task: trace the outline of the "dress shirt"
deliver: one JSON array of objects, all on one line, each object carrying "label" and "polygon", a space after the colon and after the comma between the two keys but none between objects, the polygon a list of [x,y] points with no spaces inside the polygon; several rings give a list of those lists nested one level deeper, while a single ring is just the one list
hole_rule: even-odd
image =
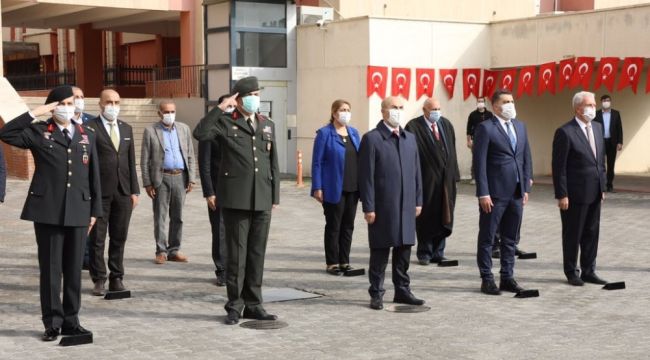
[{"label": "dress shirt", "polygon": [[185,170],[185,165],[180,146],[177,129],[174,124],[170,130],[161,123],[158,125],[163,129],[164,149],[163,169],[170,170]]},{"label": "dress shirt", "polygon": [[611,110],[603,110],[602,113],[603,120],[604,136],[605,139],[609,139],[611,136],[610,130],[611,118]]}]

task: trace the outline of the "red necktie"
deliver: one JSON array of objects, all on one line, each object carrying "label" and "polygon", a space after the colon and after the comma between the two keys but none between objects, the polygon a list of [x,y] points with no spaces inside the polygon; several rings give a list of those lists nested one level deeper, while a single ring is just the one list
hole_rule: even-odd
[{"label": "red necktie", "polygon": [[399,137],[399,130],[393,130],[392,133],[395,137]]},{"label": "red necktie", "polygon": [[436,140],[439,141],[440,141],[440,135],[438,130],[437,123],[435,122],[433,122],[432,126],[432,130],[434,134]]}]

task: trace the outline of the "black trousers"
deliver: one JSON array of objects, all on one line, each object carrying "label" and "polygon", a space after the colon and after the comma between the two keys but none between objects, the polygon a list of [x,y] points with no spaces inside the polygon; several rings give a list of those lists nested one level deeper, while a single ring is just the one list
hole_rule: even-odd
[{"label": "black trousers", "polygon": [[264,261],[271,218],[271,211],[256,211],[221,208],[224,221],[227,256],[226,257],[226,281],[228,301],[225,306],[226,311],[234,310],[241,312],[246,307],[254,311],[261,306],[263,301],[261,288],[263,280]]},{"label": "black trousers", "polygon": [[[38,247],[38,255],[40,274],[40,296],[42,315],[42,321],[45,327],[64,328],[72,328],[79,325],[78,315],[80,307],[81,271],[86,237],[88,227],[71,227],[34,223],[35,234]],[[60,284],[63,276],[63,289]],[[60,297],[63,290],[63,299]]]},{"label": "black trousers", "polygon": [[212,243],[212,250],[211,254],[215,268],[218,272],[225,270],[224,254],[225,252],[225,235],[221,213],[221,209],[217,206],[213,211],[208,206],[208,214],[211,227]]},{"label": "black trousers", "polygon": [[607,188],[613,188],[613,182],[615,175],[615,165],[617,153],[617,143],[610,138],[605,140],[606,162],[607,167],[606,168]]},{"label": "black trousers", "polygon": [[562,225],[563,261],[565,276],[570,277],[579,275],[577,268],[578,253],[580,252],[580,266],[583,274],[592,274],[595,270],[599,236],[600,213],[601,209],[601,201],[598,200],[591,204],[577,204],[569,202],[569,208],[564,211],[560,210]]},{"label": "black trousers", "polygon": [[104,281],[107,279],[107,272],[104,257],[106,237],[109,236],[108,249],[108,267],[111,279],[117,278],[122,279],[124,275],[123,257],[132,211],[132,202],[129,195],[114,194],[107,197],[102,197],[102,207],[104,216],[97,219],[96,223],[90,233],[89,270],[93,282]]},{"label": "black trousers", "polygon": [[[408,273],[411,251],[411,246],[392,247],[392,281],[394,285],[396,297],[409,295],[410,291],[410,279]],[[384,284],[385,272],[391,248],[378,248],[376,249],[370,248],[369,273],[369,279],[370,285],[368,292],[372,298],[381,297],[385,294]]]},{"label": "black trousers", "polygon": [[359,197],[359,192],[343,192],[339,203],[335,204],[324,202],[322,204],[326,221],[324,237],[324,242],[326,261],[326,265],[345,264],[349,264],[349,258],[355,219]]}]

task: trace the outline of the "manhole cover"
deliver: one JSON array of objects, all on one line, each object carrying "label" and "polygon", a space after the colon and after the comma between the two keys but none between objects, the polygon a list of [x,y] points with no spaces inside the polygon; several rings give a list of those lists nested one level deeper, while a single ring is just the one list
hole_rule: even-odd
[{"label": "manhole cover", "polygon": [[283,328],[289,325],[285,322],[281,321],[259,320],[252,320],[254,321],[249,321],[241,323],[240,326],[244,328],[260,330],[270,330]]},{"label": "manhole cover", "polygon": [[386,308],[387,311],[405,313],[416,313],[429,311],[431,308],[427,306],[407,305],[391,305]]}]

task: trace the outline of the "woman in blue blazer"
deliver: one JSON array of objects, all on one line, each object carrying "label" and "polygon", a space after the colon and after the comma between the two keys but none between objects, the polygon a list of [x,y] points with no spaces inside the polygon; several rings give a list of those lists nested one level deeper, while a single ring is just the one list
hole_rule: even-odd
[{"label": "woman in blue blazer", "polygon": [[353,268],[348,264],[359,194],[357,175],[358,166],[357,162],[360,139],[358,131],[354,128],[348,125],[351,117],[350,104],[345,100],[335,100],[331,107],[330,123],[317,131],[313,149],[312,170],[312,182],[311,195],[322,204],[326,221],[324,239],[326,262],[326,271],[333,275],[340,275]]}]

